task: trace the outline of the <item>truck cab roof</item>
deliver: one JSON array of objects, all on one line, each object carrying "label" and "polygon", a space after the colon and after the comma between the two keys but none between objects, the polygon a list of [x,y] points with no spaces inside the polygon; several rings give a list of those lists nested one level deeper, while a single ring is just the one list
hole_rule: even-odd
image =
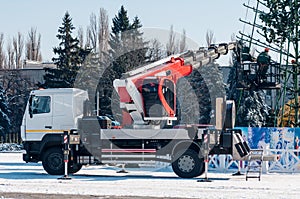
[{"label": "truck cab roof", "polygon": [[48,89],[43,89],[35,90],[31,91],[31,95],[45,94],[46,93],[50,94],[67,93],[79,93],[86,92],[86,91],[76,88],[50,88]]}]

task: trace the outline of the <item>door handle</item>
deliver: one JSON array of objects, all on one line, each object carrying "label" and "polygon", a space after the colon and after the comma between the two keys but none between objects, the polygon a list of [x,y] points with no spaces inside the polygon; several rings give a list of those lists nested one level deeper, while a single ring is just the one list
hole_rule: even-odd
[{"label": "door handle", "polygon": [[45,126],[45,128],[52,129],[52,126]]}]

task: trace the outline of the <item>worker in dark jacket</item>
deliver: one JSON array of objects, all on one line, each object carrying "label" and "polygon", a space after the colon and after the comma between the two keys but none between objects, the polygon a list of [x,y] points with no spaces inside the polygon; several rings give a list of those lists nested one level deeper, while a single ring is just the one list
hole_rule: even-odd
[{"label": "worker in dark jacket", "polygon": [[245,46],[245,47],[242,48],[242,60],[243,62],[248,61],[252,62],[253,61],[255,60],[253,58],[250,54],[250,48]]},{"label": "worker in dark jacket", "polygon": [[269,54],[268,55],[269,49],[270,48],[265,48],[265,50],[258,55],[257,59],[257,63],[259,68],[258,69],[258,75],[259,79],[265,81],[267,78],[266,74],[268,70],[270,62],[271,62],[271,58]]}]

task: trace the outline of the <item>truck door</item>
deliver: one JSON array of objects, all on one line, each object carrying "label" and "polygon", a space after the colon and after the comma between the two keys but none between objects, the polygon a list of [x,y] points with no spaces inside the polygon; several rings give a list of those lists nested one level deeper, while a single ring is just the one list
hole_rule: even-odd
[{"label": "truck door", "polygon": [[25,129],[26,135],[26,140],[39,141],[43,138],[44,135],[48,133],[52,133],[52,125],[53,127],[52,121],[52,117],[53,113],[52,109],[51,96],[45,96],[31,95],[29,101],[29,105],[27,110],[26,125]]}]

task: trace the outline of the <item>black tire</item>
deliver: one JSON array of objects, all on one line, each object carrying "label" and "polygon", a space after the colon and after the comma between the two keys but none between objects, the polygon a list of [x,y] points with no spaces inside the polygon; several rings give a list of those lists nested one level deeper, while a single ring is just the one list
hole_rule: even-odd
[{"label": "black tire", "polygon": [[174,157],[174,161],[172,161],[172,167],[175,174],[182,178],[191,178],[196,177],[202,174],[203,174],[203,168],[204,164],[203,163],[203,159],[200,159],[198,155],[194,150],[189,149],[184,152],[180,151],[176,153]]},{"label": "black tire", "polygon": [[69,165],[68,169],[68,173],[72,174],[76,173],[81,170],[82,166],[82,164],[72,164],[70,165]]},{"label": "black tire", "polygon": [[52,147],[54,148],[50,148],[45,151],[44,154],[42,158],[42,164],[44,169],[48,174],[53,175],[63,175],[64,173],[64,160],[62,148],[58,147]]},{"label": "black tire", "polygon": [[200,159],[200,161],[204,162],[201,164],[203,165],[199,167],[201,167],[199,170],[198,176],[197,174],[195,177],[201,176],[205,171],[205,164],[204,159]]}]

